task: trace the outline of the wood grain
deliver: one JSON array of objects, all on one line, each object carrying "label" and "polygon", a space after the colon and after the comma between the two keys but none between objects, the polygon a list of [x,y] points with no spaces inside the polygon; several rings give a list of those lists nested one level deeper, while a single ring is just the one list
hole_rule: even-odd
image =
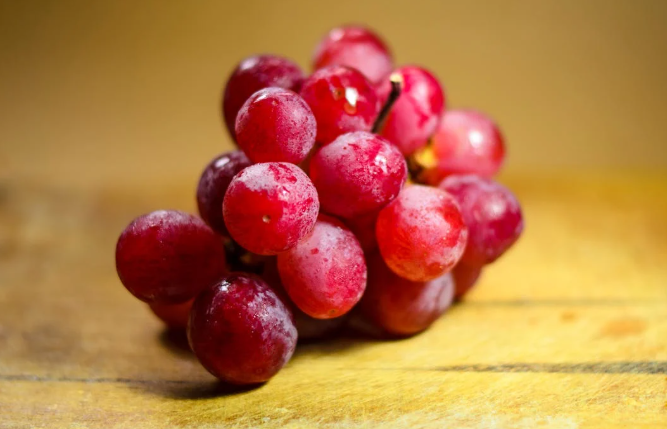
[{"label": "wood grain", "polygon": [[382,342],[349,334],[330,343],[302,345],[289,365],[272,380],[258,389],[238,390],[216,383],[184,348],[181,340],[164,331],[143,305],[132,298],[117,281],[113,265],[113,250],[117,234],[135,214],[162,207],[193,209],[190,184],[148,189],[101,188],[91,192],[69,191],[12,181],[0,182],[0,428],[56,427],[177,428],[250,427],[390,428],[405,427],[434,428],[538,427],[571,428],[667,427],[667,175],[612,174],[592,176],[515,176],[504,178],[523,201],[527,222],[526,234],[507,256],[486,270],[481,283],[466,302],[455,307],[424,334],[406,340]]}]

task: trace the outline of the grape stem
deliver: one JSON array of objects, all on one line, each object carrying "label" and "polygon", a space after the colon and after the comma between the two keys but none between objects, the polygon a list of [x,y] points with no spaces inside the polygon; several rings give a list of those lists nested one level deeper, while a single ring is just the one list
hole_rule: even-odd
[{"label": "grape stem", "polygon": [[377,118],[374,123],[372,129],[372,133],[378,133],[383,127],[386,119],[392,107],[402,92],[403,86],[403,80],[401,74],[395,73],[390,76],[391,90],[387,100],[380,111]]}]

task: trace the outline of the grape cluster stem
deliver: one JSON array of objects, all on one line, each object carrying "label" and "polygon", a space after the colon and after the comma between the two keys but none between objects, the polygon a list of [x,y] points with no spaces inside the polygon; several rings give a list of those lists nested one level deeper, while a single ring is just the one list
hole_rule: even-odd
[{"label": "grape cluster stem", "polygon": [[391,90],[387,100],[380,111],[376,120],[372,128],[372,133],[378,133],[383,127],[386,119],[392,107],[397,100],[401,93],[403,88],[403,80],[400,74],[395,73],[390,76]]}]

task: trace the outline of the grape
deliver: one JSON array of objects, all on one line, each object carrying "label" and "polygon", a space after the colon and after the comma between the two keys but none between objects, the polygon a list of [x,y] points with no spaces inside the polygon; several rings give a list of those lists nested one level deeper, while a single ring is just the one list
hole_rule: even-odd
[{"label": "grape", "polygon": [[345,220],[345,223],[354,234],[358,240],[364,252],[367,253],[377,249],[377,243],[375,231],[377,218],[379,214],[379,210],[361,216]]},{"label": "grape", "polygon": [[413,282],[398,276],[388,268],[379,254],[374,254],[368,260],[368,286],[359,307],[364,317],[380,328],[394,335],[413,335],[426,329],[448,309],[453,301],[454,291],[454,284],[451,273],[447,273],[427,282]]},{"label": "grape", "polygon": [[299,341],[314,341],[323,339],[330,336],[343,327],[346,320],[345,316],[329,319],[317,319],[309,316],[292,303],[282,284],[278,271],[276,257],[271,257],[271,259],[266,261],[263,272],[261,276],[283,300],[289,307],[294,317],[294,321],[298,334]]},{"label": "grape", "polygon": [[172,210],[160,210],[139,217],[132,221],[121,234],[118,240],[116,250],[116,266],[119,277],[124,286],[137,298],[148,303],[158,302],[168,304],[180,303],[191,299],[201,290],[221,277],[225,272],[225,255],[222,240],[201,219],[183,212]]},{"label": "grape", "polygon": [[239,63],[230,76],[226,84],[223,96],[223,113],[226,124],[231,136],[235,139],[235,123],[238,112],[247,99],[258,90],[269,87],[280,87],[295,91],[299,90],[304,78],[304,74],[298,65],[288,59],[272,55],[259,55],[246,58]]},{"label": "grape", "polygon": [[425,69],[413,66],[405,66],[396,70],[391,77],[384,80],[377,91],[382,104],[386,102],[392,87],[390,79],[396,79],[402,83],[402,91],[385,120],[380,130],[380,134],[398,147],[404,155],[409,155],[427,144],[428,140],[436,131],[445,108],[445,97],[442,87],[434,76]]},{"label": "grape", "polygon": [[378,83],[391,72],[393,65],[392,57],[387,47],[380,37],[367,28],[355,26],[333,28],[319,43],[313,56],[313,68],[318,69],[331,65],[341,65],[355,68],[365,75],[371,82]]},{"label": "grape", "polygon": [[191,311],[188,329],[188,336],[190,347],[204,367],[217,378],[235,384],[252,384],[265,382],[273,376],[288,362],[294,351],[297,340],[297,332],[289,309],[269,286],[258,277],[241,273],[233,273],[205,289],[195,300]]},{"label": "grape", "polygon": [[346,218],[357,217],[380,209],[397,196],[407,178],[407,166],[404,158],[397,148],[382,138],[373,134],[359,131],[342,135],[328,145],[321,148],[313,157],[310,164],[310,176],[318,192],[322,209],[326,212]]},{"label": "grape", "polygon": [[289,162],[297,164],[304,160],[314,145],[317,128],[316,120],[308,104],[297,94],[290,90],[274,87],[269,87],[258,91],[251,96],[240,109],[236,121],[236,139],[239,146],[253,162]]},{"label": "grape", "polygon": [[340,66],[331,66],[316,71],[304,82],[300,93],[312,110],[317,122],[317,143],[328,144],[341,134],[354,131],[370,131],[379,112],[380,106],[376,91],[364,76],[357,70]]},{"label": "grape", "polygon": [[482,267],[478,266],[471,266],[462,264],[458,264],[452,271],[455,287],[455,300],[461,300],[478,281],[482,271]]},{"label": "grape", "polygon": [[197,190],[197,201],[199,214],[206,223],[215,231],[224,236],[228,235],[222,212],[222,202],[230,182],[235,175],[251,163],[242,151],[232,151],[218,156],[211,161],[206,167],[201,175]]},{"label": "grape", "polygon": [[297,309],[293,311],[294,315],[295,323],[299,337],[299,341],[304,342],[313,342],[325,339],[334,336],[344,326],[347,319],[347,314],[342,316],[330,319],[316,319]]},{"label": "grape", "polygon": [[315,223],[319,209],[319,202],[316,189],[306,174],[294,164],[284,163],[259,163],[246,168],[236,175],[229,186],[223,202],[223,214],[227,228],[233,239],[250,252],[262,255],[270,255],[282,252],[294,246],[303,237],[311,231]]},{"label": "grape", "polygon": [[194,298],[185,302],[177,304],[171,304],[153,303],[149,304],[150,310],[171,329],[185,329],[187,326],[190,311]]},{"label": "grape", "polygon": [[376,323],[369,320],[369,316],[363,314],[362,305],[363,305],[364,297],[363,296],[361,301],[349,314],[346,325],[353,333],[358,335],[362,338],[385,339],[392,339],[396,336],[390,334],[385,330],[379,327]]},{"label": "grape", "polygon": [[431,149],[436,162],[435,166],[427,171],[425,175],[430,184],[436,185],[445,177],[452,174],[475,174],[486,177],[492,177],[500,170],[505,154],[503,138],[497,125],[489,118],[483,114],[472,110],[448,110],[444,115],[437,131],[432,140]]},{"label": "grape", "polygon": [[282,283],[293,302],[305,313],[314,318],[325,319],[339,317],[346,313],[359,301],[366,285],[366,266],[363,252],[355,236],[339,220],[321,214],[312,233],[291,249],[277,256],[278,268]]},{"label": "grape", "polygon": [[453,175],[444,179],[439,187],[452,195],[457,201],[469,230],[469,237],[467,246],[461,262],[468,265],[479,266],[493,262],[516,242],[523,230],[524,224],[521,209],[519,203],[513,194],[506,188],[490,179],[472,175]]},{"label": "grape", "polygon": [[452,197],[439,189],[420,185],[411,185],[403,189],[397,198],[380,211],[376,225],[376,235],[380,251],[389,268],[403,278],[414,281],[426,281],[434,279],[451,270],[461,257],[465,248],[468,232],[462,216],[456,203]]},{"label": "grape", "polygon": [[247,273],[260,274],[263,270],[265,262],[269,259],[273,258],[272,256],[260,255],[248,251],[242,247],[231,238],[227,238],[224,240],[227,266],[229,272],[239,271]]}]

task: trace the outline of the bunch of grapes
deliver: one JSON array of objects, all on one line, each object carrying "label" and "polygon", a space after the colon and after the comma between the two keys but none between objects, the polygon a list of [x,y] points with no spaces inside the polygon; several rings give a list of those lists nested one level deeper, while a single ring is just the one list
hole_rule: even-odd
[{"label": "bunch of grapes", "polygon": [[274,55],[251,56],[240,62],[227,81],[222,102],[223,119],[239,149],[217,156],[204,169],[196,193],[200,217],[173,210],[156,211],[136,218],[122,233],[116,247],[116,267],[123,285],[169,326],[187,329],[190,347],[204,367],[216,377],[234,384],[252,384],[267,381],[290,360],[298,339],[323,338],[345,325],[349,315],[384,334],[406,337],[425,330],[476,283],[484,266],[496,260],[517,240],[524,226],[519,203],[510,191],[492,180],[504,160],[504,142],[497,125],[484,114],[470,110],[446,110],[443,87],[431,72],[415,65],[395,68],[388,47],[376,34],[365,28],[350,26],[333,29],[317,46],[313,60],[314,73],[307,77],[293,61]]}]

